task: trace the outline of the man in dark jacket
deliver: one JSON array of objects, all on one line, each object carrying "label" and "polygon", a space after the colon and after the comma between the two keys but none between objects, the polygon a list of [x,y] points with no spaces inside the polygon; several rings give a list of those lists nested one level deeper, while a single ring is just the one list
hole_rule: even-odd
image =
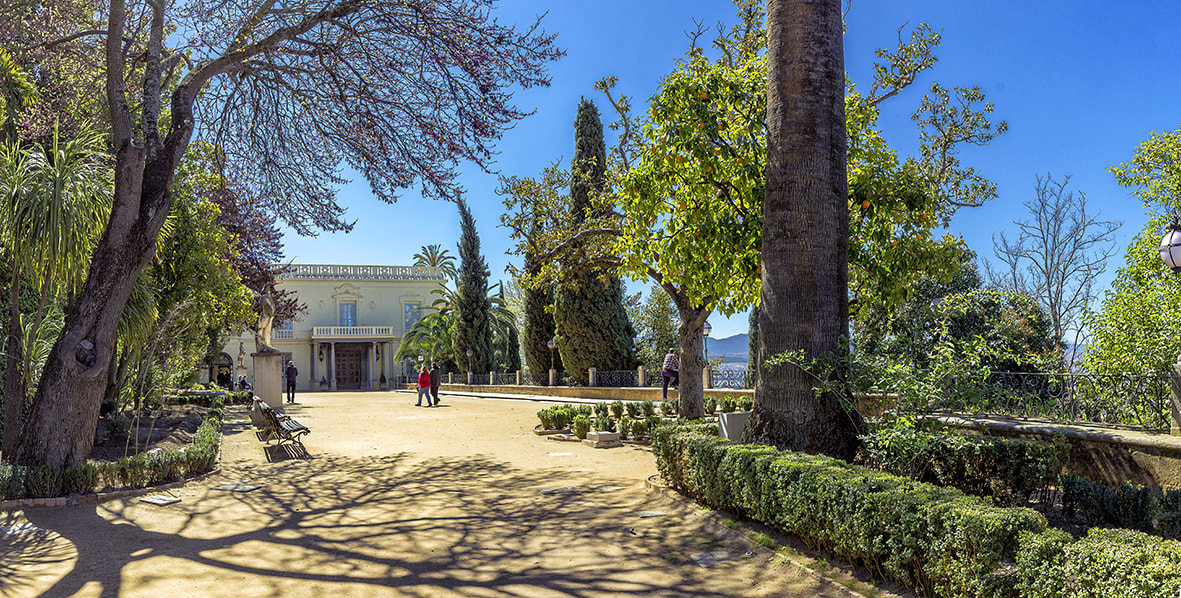
[{"label": "man in dark jacket", "polygon": [[285,372],[287,392],[287,403],[294,403],[296,386],[296,380],[298,375],[298,371],[291,360],[288,360]]},{"label": "man in dark jacket", "polygon": [[439,390],[441,382],[441,371],[436,362],[432,362],[430,372],[430,390],[434,405],[439,405]]}]

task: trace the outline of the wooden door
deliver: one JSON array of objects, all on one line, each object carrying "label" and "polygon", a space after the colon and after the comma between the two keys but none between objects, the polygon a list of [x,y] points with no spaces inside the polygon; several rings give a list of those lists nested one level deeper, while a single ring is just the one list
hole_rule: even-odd
[{"label": "wooden door", "polygon": [[337,389],[344,390],[358,390],[362,388],[362,373],[361,368],[363,357],[363,351],[361,345],[345,344],[338,344],[336,347],[335,358]]}]

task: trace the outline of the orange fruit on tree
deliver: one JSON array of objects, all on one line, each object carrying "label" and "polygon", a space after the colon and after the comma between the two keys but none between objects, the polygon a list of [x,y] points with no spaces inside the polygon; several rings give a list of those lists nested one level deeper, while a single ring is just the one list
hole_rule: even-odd
[{"label": "orange fruit on tree", "polygon": [[862,209],[866,209],[870,207],[870,202],[867,200],[863,200],[861,204]]}]

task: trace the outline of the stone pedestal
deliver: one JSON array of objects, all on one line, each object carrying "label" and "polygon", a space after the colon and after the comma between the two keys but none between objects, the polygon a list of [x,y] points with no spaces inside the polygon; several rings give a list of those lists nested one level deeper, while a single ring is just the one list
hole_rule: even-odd
[{"label": "stone pedestal", "polygon": [[253,392],[259,398],[273,408],[282,409],[283,403],[283,355],[279,353],[252,353],[254,372]]},{"label": "stone pedestal", "polygon": [[753,412],[749,411],[739,412],[723,413],[719,414],[719,435],[723,438],[735,441],[739,441],[747,421]]},{"label": "stone pedestal", "polygon": [[619,434],[615,432],[592,431],[587,433],[587,438],[583,440],[583,443],[594,448],[612,448],[622,446]]}]

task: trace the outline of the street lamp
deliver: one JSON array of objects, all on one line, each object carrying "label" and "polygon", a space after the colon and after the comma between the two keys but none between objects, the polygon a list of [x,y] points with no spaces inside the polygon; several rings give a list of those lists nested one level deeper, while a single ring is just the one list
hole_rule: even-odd
[{"label": "street lamp", "polygon": [[546,343],[551,353],[551,370],[555,369],[554,368],[554,354],[553,352],[555,348],[555,342],[552,338]]},{"label": "street lamp", "polygon": [[472,369],[472,358],[474,354],[473,350],[469,348],[469,349],[466,350],[466,354],[468,358],[469,362],[469,373],[471,373]]},{"label": "street lamp", "polygon": [[1160,247],[1160,255],[1163,262],[1175,273],[1181,273],[1181,225],[1175,220],[1162,239]]}]

